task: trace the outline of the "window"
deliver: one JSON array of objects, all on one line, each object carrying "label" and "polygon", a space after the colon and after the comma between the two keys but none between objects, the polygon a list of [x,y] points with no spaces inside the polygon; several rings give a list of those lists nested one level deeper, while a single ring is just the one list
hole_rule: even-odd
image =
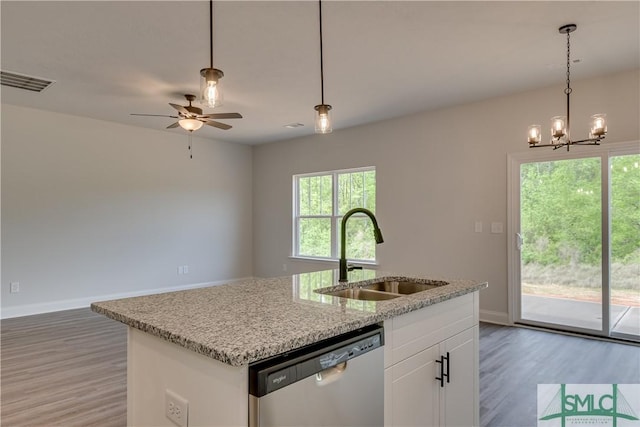
[{"label": "window", "polygon": [[[300,257],[326,259],[338,259],[340,252],[340,229],[342,216],[351,209],[358,207],[364,207],[375,214],[376,192],[375,167],[362,168],[300,175],[294,175],[294,212],[293,255]],[[347,257],[352,260],[367,261],[375,261],[375,241],[373,235],[373,227],[368,217],[362,214],[354,214],[347,222]]]}]

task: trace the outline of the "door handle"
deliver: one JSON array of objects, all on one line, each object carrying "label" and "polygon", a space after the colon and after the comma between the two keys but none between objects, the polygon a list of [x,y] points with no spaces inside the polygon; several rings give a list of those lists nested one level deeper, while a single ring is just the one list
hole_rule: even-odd
[{"label": "door handle", "polygon": [[[440,381],[440,387],[444,388],[444,383],[445,377],[448,384],[450,381],[450,375],[449,352],[447,352],[445,356],[440,356],[440,360],[435,360],[435,362],[440,364],[440,376],[434,378]],[[446,374],[445,371],[445,361],[446,363]]]},{"label": "door handle", "polygon": [[516,241],[517,249],[520,251],[522,247],[523,243],[523,238],[521,234],[520,233],[516,233]]},{"label": "door handle", "polygon": [[446,374],[443,375],[445,375],[447,379],[447,383],[450,383],[450,355],[448,351],[445,358],[444,356],[444,358],[446,361]]}]

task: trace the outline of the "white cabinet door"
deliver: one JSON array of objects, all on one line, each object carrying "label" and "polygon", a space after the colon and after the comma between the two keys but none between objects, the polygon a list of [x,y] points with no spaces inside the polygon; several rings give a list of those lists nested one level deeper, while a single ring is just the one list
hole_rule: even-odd
[{"label": "white cabinet door", "polygon": [[444,369],[448,368],[448,380],[441,389],[440,420],[442,426],[453,427],[470,427],[479,425],[478,402],[478,394],[479,390],[478,377],[478,325],[452,337],[440,344],[440,350],[443,355],[449,354],[449,360]]},{"label": "white cabinet door", "polygon": [[440,345],[435,345],[412,356],[390,367],[385,370],[385,425],[397,427],[404,426],[419,426],[423,427],[439,425],[439,402],[440,396],[439,383],[435,379],[435,373],[440,371],[435,361],[440,358]]}]

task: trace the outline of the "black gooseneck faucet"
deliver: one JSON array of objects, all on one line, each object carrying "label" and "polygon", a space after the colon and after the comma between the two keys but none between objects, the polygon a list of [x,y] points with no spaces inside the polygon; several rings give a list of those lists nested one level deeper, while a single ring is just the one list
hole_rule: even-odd
[{"label": "black gooseneck faucet", "polygon": [[348,281],[347,275],[348,267],[346,257],[346,225],[347,221],[353,214],[360,213],[366,214],[372,221],[374,229],[374,237],[377,245],[384,242],[382,234],[377,222],[376,218],[372,212],[364,208],[355,208],[350,210],[343,216],[341,226],[341,254],[339,262],[339,281],[344,282]]}]

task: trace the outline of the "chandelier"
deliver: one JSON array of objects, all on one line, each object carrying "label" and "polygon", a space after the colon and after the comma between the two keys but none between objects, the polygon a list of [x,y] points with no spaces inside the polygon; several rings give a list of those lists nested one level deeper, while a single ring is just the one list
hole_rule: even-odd
[{"label": "chandelier", "polygon": [[559,33],[567,35],[567,55],[566,88],[563,90],[566,95],[566,116],[556,116],[551,119],[551,141],[547,144],[541,144],[541,125],[530,125],[528,129],[528,141],[530,148],[539,147],[553,147],[554,150],[566,146],[568,152],[571,145],[599,145],[600,141],[604,139],[607,132],[606,118],[606,114],[596,114],[591,117],[589,138],[580,140],[572,140],[570,132],[570,97],[572,90],[570,83],[570,34],[577,29],[577,25],[573,24],[567,24],[559,28]]}]

